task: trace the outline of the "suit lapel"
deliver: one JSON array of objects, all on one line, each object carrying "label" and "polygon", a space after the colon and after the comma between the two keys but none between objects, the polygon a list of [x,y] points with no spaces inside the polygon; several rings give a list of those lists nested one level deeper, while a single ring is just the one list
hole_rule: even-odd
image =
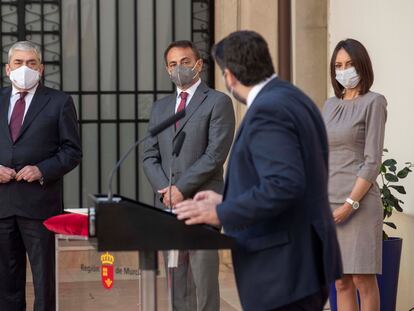
[{"label": "suit lapel", "polygon": [[234,143],[232,144],[235,144],[239,137],[244,127],[246,118],[248,112],[245,113],[247,114],[245,114],[241,123],[237,131],[234,139]]},{"label": "suit lapel", "polygon": [[186,108],[186,114],[184,118],[179,121],[179,126],[175,133],[174,138],[179,133],[194,113],[199,107],[205,99],[209,90],[209,89],[205,83],[201,82]]},{"label": "suit lapel", "polygon": [[[167,109],[162,110],[164,111],[163,117],[161,120],[161,122],[174,115],[175,114],[175,110],[177,95],[176,91],[175,93],[171,95],[171,99],[169,100]],[[165,130],[169,137],[170,141],[172,141],[174,137],[175,133],[175,125],[173,124],[174,125],[170,126]]]},{"label": "suit lapel", "polygon": [[13,88],[10,87],[3,89],[1,94],[0,97],[0,127],[4,134],[10,141],[11,143],[11,138],[9,129],[8,120],[8,115],[10,103],[10,98],[12,89]]},{"label": "suit lapel", "polygon": [[[251,105],[252,107],[256,101],[260,98],[260,96],[267,92],[267,90],[277,87],[280,82],[281,81],[276,78],[275,78],[265,85],[259,92]],[[249,117],[249,113],[251,106],[246,112],[241,123],[237,132],[234,140],[234,144],[235,144],[239,137],[244,127],[246,121]]]},{"label": "suit lapel", "polygon": [[36,117],[41,110],[47,105],[50,99],[50,98],[47,94],[47,89],[41,85],[39,85],[30,104],[29,108],[24,119],[23,123],[16,141],[22,136],[32,122]]},{"label": "suit lapel", "polygon": [[[242,121],[236,134],[235,137],[232,149],[230,153],[229,159],[225,175],[225,184],[223,193],[223,197],[225,197],[227,191],[229,178],[229,173],[231,170],[232,158],[233,160],[232,154],[235,146],[245,126],[246,121],[249,117],[249,111],[251,111],[250,108],[249,108],[244,116]],[[257,95],[252,104],[253,106],[255,102],[256,102],[259,97],[269,89],[271,89],[275,87],[277,87],[280,82],[277,78],[270,81],[263,87]]]},{"label": "suit lapel", "polygon": [[244,127],[246,116],[247,115],[245,115],[238,129],[234,139],[233,145],[230,151],[229,158],[225,174],[225,180],[223,193],[223,197],[225,197],[225,196],[227,189],[229,177],[229,173],[231,170],[231,166],[233,158],[233,152],[234,148],[237,143],[238,139],[239,138]]}]

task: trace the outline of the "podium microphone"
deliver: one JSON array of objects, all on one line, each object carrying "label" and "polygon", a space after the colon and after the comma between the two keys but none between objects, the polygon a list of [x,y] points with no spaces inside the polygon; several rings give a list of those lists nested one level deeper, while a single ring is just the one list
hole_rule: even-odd
[{"label": "podium microphone", "polygon": [[133,150],[139,145],[143,142],[150,137],[154,137],[166,129],[170,126],[174,124],[185,116],[185,108],[165,120],[159,124],[150,129],[149,130],[147,135],[141,139],[140,139],[130,146],[130,147],[119,160],[112,169],[108,179],[108,191],[107,198],[108,196],[108,201],[112,201],[113,196],[112,187],[112,181],[115,173],[131,152]]},{"label": "podium microphone", "polygon": [[171,212],[172,210],[171,196],[172,178],[172,170],[174,165],[174,161],[179,155],[182,148],[183,143],[185,139],[186,133],[183,131],[179,133],[175,142],[172,154],[172,157],[169,169],[169,183],[168,187],[169,191],[169,200],[170,204],[169,208]]}]

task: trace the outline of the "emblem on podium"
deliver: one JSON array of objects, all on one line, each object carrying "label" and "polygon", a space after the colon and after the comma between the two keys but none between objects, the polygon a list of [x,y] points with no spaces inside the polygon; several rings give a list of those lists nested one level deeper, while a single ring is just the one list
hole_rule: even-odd
[{"label": "emblem on podium", "polygon": [[107,289],[111,289],[113,285],[114,279],[114,265],[113,267],[114,261],[114,256],[107,252],[101,255],[101,278],[103,286]]}]

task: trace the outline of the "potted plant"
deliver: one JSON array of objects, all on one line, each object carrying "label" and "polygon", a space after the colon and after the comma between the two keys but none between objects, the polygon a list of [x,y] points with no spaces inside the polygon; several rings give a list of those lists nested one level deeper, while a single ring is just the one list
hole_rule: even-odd
[{"label": "potted plant", "polygon": [[[398,285],[399,270],[402,246],[402,238],[390,237],[383,230],[383,244],[382,275],[377,276],[380,292],[381,306],[381,310],[395,310],[396,306],[396,302]],[[406,178],[410,172],[412,172],[413,163],[407,161],[404,166],[399,170],[396,159],[386,159],[382,164],[380,168],[380,189],[382,202],[384,210],[383,218],[384,224],[396,230],[396,225],[392,222],[387,221],[394,211],[402,212],[403,210],[401,206],[404,202],[398,196],[406,194],[404,186],[398,184],[400,180]],[[385,148],[384,153],[389,152]]]},{"label": "potted plant", "polygon": [[[387,220],[392,214],[394,210],[401,212],[403,211],[401,205],[405,203],[398,197],[406,194],[404,186],[398,184],[400,180],[406,178],[414,166],[412,162],[406,162],[402,168],[398,168],[398,162],[394,159],[385,159],[381,165],[379,175],[379,185],[383,209],[383,223],[393,229],[397,228],[395,224]],[[381,309],[383,311],[395,310],[397,294],[399,270],[402,246],[402,239],[397,237],[389,237],[383,229],[382,275],[377,276],[380,293]],[[333,283],[331,287],[330,300],[331,310],[337,311],[336,300],[336,291]],[[384,153],[389,152],[385,148]]]},{"label": "potted plant", "polygon": [[[410,162],[406,162],[404,167],[398,171],[396,160],[392,159],[386,159],[382,164],[380,168],[381,185],[380,186],[381,197],[384,210],[384,224],[396,230],[396,226],[394,223],[386,221],[385,220],[390,217],[395,209],[399,212],[402,212],[403,210],[401,206],[404,202],[397,198],[395,194],[395,191],[400,194],[406,194],[404,186],[394,184],[405,178],[406,178],[409,173],[413,171],[411,169],[414,165],[414,164]],[[389,238],[387,234],[383,230],[383,240],[388,240]],[[388,150],[384,148],[384,152],[388,152]]]}]

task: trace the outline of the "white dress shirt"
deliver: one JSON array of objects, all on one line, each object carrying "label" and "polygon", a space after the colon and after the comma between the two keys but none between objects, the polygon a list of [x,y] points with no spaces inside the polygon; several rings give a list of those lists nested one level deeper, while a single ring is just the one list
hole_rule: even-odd
[{"label": "white dress shirt", "polygon": [[[189,88],[183,92],[189,93],[188,94],[186,101],[186,107],[187,107],[196,90],[201,83],[201,79],[197,79],[199,80]],[[175,112],[177,112],[178,107],[181,100],[180,94],[184,91],[177,87],[177,95],[175,108]]]},{"label": "white dress shirt", "polygon": [[259,83],[254,86],[253,87],[250,91],[247,98],[247,107],[249,108],[258,94],[266,84],[270,82],[271,80],[276,78],[278,76],[274,73],[273,75]]}]

